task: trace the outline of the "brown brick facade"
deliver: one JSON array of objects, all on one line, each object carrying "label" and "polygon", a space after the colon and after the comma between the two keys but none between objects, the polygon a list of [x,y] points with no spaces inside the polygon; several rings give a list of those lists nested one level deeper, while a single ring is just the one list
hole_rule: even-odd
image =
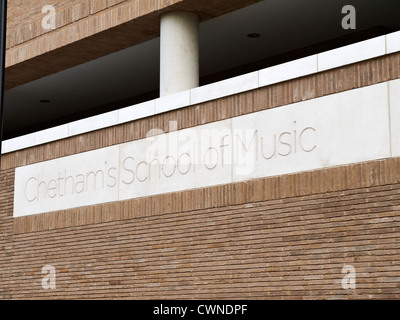
[{"label": "brown brick facade", "polygon": [[[390,80],[400,78],[400,53],[368,61],[286,82],[114,127],[8,154],[3,157],[0,179],[0,227],[3,233],[1,248],[1,298],[131,298],[135,299],[158,298],[217,298],[253,298],[257,299],[308,298],[324,299],[337,298],[399,298],[400,276],[400,243],[398,238],[400,226],[400,158],[388,159],[206,188],[19,218],[12,219],[14,168],[20,166],[143,138],[149,129],[160,128],[167,132],[169,121],[177,120],[179,129],[207,123]],[[57,290],[43,291],[41,268],[49,263],[57,269]],[[344,290],[341,285],[342,269],[346,265],[353,265],[357,272],[357,290]]]}]

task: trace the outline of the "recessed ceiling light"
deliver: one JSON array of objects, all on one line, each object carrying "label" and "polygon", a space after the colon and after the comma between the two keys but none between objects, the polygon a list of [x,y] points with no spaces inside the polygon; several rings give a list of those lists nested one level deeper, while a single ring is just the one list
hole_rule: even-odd
[{"label": "recessed ceiling light", "polygon": [[250,33],[246,35],[248,36],[246,37],[253,38],[258,38],[262,36],[258,33]]},{"label": "recessed ceiling light", "polygon": [[50,103],[51,101],[47,99],[43,99],[39,101],[42,103]]}]

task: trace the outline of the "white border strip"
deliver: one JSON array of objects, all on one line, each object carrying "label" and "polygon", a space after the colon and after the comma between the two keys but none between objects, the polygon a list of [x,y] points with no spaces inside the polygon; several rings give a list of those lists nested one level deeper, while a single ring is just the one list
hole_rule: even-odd
[{"label": "white border strip", "polygon": [[178,93],[96,116],[15,138],[3,141],[2,146],[2,154],[4,154],[82,134],[109,127],[185,107],[252,90],[285,81],[370,59],[400,51],[400,31],[389,34],[300,59],[236,77]]}]

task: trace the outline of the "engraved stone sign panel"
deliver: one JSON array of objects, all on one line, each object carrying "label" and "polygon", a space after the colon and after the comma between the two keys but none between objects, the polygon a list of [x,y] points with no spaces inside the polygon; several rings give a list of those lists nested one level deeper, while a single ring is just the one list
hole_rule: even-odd
[{"label": "engraved stone sign panel", "polygon": [[[35,214],[172,192],[205,187],[264,177],[286,174],[389,157],[391,156],[391,139],[397,130],[395,125],[390,126],[389,100],[393,109],[398,100],[388,98],[388,82],[349,91],[246,115],[182,130],[173,130],[166,134],[155,128],[144,139],[57,159],[17,168],[15,178],[14,217]],[[391,83],[391,90],[396,89],[397,83]]]}]

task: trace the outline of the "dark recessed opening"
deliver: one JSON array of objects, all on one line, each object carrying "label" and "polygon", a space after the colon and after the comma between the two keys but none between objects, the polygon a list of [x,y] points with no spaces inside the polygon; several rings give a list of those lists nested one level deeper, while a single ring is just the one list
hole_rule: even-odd
[{"label": "dark recessed opening", "polygon": [[248,36],[246,37],[251,38],[258,38],[262,36],[258,33],[250,33],[246,35]]},{"label": "dark recessed opening", "polygon": [[45,99],[43,99],[39,101],[42,103],[49,103],[52,101]]}]

